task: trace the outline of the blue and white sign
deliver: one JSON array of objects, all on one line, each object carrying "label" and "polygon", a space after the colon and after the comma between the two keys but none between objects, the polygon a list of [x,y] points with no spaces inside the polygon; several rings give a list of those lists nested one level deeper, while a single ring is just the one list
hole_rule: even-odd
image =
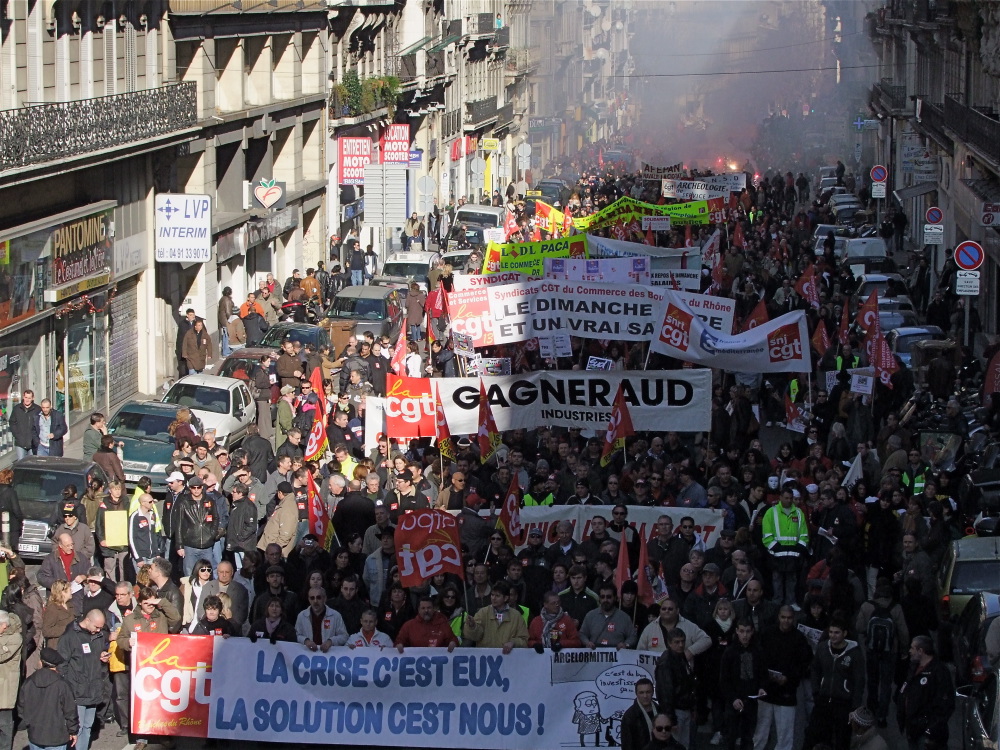
[{"label": "blue and white sign", "polygon": [[209,261],[212,255],[212,218],[211,199],[209,195],[157,194],[155,198],[155,258],[157,262],[180,263],[201,263]]},{"label": "blue and white sign", "polygon": [[423,151],[421,150],[410,150],[409,155],[408,162],[410,167],[420,167],[422,163]]}]

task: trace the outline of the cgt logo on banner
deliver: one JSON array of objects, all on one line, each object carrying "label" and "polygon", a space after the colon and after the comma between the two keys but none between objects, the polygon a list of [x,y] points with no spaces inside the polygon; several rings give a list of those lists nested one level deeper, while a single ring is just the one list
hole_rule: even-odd
[{"label": "cgt logo on banner", "polygon": [[691,325],[694,315],[691,313],[681,309],[672,303],[668,303],[660,333],[660,340],[681,351],[687,351],[689,345],[691,330]]},{"label": "cgt logo on banner", "polygon": [[[682,360],[728,371],[755,373],[778,372],[806,372],[811,370],[811,353],[804,311],[792,312],[733,336],[715,332],[699,317],[692,312],[678,295],[666,289],[667,311],[672,307],[691,316],[690,321],[674,312],[669,316],[665,313],[660,335],[652,341],[650,347],[652,351]],[[685,341],[675,330],[683,330],[683,322],[689,322],[689,338]]]},{"label": "cgt logo on banner", "polygon": [[421,585],[437,574],[452,573],[463,579],[464,575],[460,549],[461,545],[458,523],[455,517],[442,510],[419,510],[402,515],[397,524],[395,535],[397,547],[397,557],[402,585],[408,587]]},{"label": "cgt logo on banner", "polygon": [[434,397],[430,387],[431,381],[426,378],[415,378],[390,374],[387,377],[387,394],[385,398],[384,407],[387,435],[397,439],[407,439],[434,436],[436,427]]},{"label": "cgt logo on banner", "polygon": [[131,731],[138,735],[165,735],[195,737],[208,737],[209,691],[212,674],[214,636],[187,636],[137,632],[131,660],[132,697],[131,702]]}]

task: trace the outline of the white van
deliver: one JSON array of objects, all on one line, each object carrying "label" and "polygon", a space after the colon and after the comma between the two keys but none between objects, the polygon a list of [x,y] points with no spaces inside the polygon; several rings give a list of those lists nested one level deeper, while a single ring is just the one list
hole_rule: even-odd
[{"label": "white van", "polygon": [[866,237],[864,238],[854,238],[848,239],[844,245],[843,261],[848,264],[854,259],[875,258],[884,258],[888,257],[888,250],[885,241],[879,237]]},{"label": "white van", "polygon": [[503,225],[506,208],[471,204],[465,204],[457,210],[453,226],[458,226],[462,224],[471,225],[484,228],[495,228]]}]

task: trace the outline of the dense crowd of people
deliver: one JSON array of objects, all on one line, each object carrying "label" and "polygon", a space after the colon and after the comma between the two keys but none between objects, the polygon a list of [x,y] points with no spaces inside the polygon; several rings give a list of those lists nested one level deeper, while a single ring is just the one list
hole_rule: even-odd
[{"label": "dense crowd of people", "polygon": [[[373,451],[363,449],[365,399],[384,394],[396,347],[388,337],[357,336],[340,353],[289,342],[246,375],[258,400],[258,422],[232,451],[197,430],[185,408],[170,427],[176,446],[164,488],[142,479],[130,497],[103,415],[95,414],[83,443],[114,479],[85,488],[67,487],[53,523],[53,548],[32,584],[12,545],[1,549],[9,572],[0,614],[0,750],[12,747],[15,708],[33,746],[88,748],[92,730],[101,723],[129,735],[129,658],[136,632],[190,633],[300,643],[304,649],[433,647],[638,649],[658,653],[654,678],[635,683],[635,703],[620,718],[620,737],[606,736],[578,711],[580,745],[617,743],[626,749],[684,747],[719,745],[790,750],[803,731],[807,749],[885,748],[881,730],[894,718],[912,748],[945,748],[953,705],[952,678],[939,657],[936,575],[951,541],[964,533],[954,477],[930,466],[900,412],[915,387],[905,365],[869,397],[850,392],[846,370],[868,364],[859,331],[837,342],[844,307],[854,310],[854,277],[829,248],[814,252],[813,228],[831,222],[826,205],[809,199],[810,184],[788,172],[748,181],[719,226],[655,233],[658,246],[703,245],[717,228],[722,234],[719,266],[704,271],[704,289],[736,300],[738,326],[764,301],[769,316],[805,308],[811,331],[825,325],[832,347],[815,355],[812,373],[763,378],[715,372],[711,433],[638,433],[605,467],[602,437],[576,428],[505,431],[498,456],[481,463],[476,442],[460,438],[457,458],[444,460],[430,438],[401,445],[381,434]],[[450,342],[446,309],[434,297],[450,291],[454,273],[478,272],[475,258],[462,270],[441,262],[406,296],[405,375],[451,377],[461,374]],[[424,507],[453,511],[460,519],[465,578],[442,574],[410,588],[401,585],[394,532],[401,515]],[[596,147],[559,167],[573,181],[557,203],[574,217],[586,216],[624,196],[659,204],[659,185],[621,165],[601,167]],[[287,299],[318,294],[326,304],[329,275],[322,266],[280,287],[270,278],[240,306],[224,297],[219,309],[225,349],[254,340]],[[621,370],[679,367],[638,344],[573,338],[573,357],[546,359],[527,346],[494,347],[485,354],[511,357],[513,370],[582,368],[587,356],[606,356]],[[496,525],[496,513],[513,481],[521,489],[523,506],[606,505],[580,540],[567,520],[529,533],[517,550]],[[627,516],[634,505],[664,508],[648,541],[649,569],[619,583],[614,575],[622,554],[636,571],[640,542]],[[192,309],[177,336],[180,374],[203,371],[212,354]],[[954,303],[945,272],[935,289],[919,257],[908,292],[950,320]],[[27,454],[60,439],[25,392]],[[335,537],[328,549],[307,527],[311,483],[331,513]],[[759,431],[786,422],[786,401],[799,409],[805,428],[769,454]],[[530,203],[510,192],[491,198],[515,214],[521,240],[536,236]],[[687,509],[716,508],[725,520],[718,542],[708,546]],[[327,416],[328,454],[306,461],[306,442],[319,409]],[[364,283],[377,263],[352,245],[345,283]],[[105,517],[128,512],[128,547],[108,546]],[[411,227],[410,238],[440,240],[448,208]],[[793,289],[808,267],[817,273],[820,306],[811,308]],[[649,575],[656,601],[641,602],[637,576]],[[953,368],[935,380],[948,396],[958,374]],[[947,426],[964,437],[960,413]],[[845,483],[852,462],[861,475]],[[825,372],[840,373],[829,390]]]}]

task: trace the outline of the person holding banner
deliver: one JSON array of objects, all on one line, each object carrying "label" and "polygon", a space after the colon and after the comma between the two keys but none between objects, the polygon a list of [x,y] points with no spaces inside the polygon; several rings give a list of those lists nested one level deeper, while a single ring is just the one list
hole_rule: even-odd
[{"label": "person holding banner", "polygon": [[501,648],[504,654],[508,654],[515,648],[527,648],[528,629],[520,612],[512,609],[509,605],[510,585],[501,580],[492,586],[490,605],[482,608],[472,617],[466,619],[463,629],[463,636],[474,642],[478,648]]},{"label": "person holding banner", "polygon": [[337,611],[327,606],[327,592],[319,586],[309,589],[308,596],[309,607],[298,614],[295,625],[295,631],[298,642],[304,645],[308,650],[326,653],[334,646],[341,646],[346,644],[348,636],[342,617]]}]

